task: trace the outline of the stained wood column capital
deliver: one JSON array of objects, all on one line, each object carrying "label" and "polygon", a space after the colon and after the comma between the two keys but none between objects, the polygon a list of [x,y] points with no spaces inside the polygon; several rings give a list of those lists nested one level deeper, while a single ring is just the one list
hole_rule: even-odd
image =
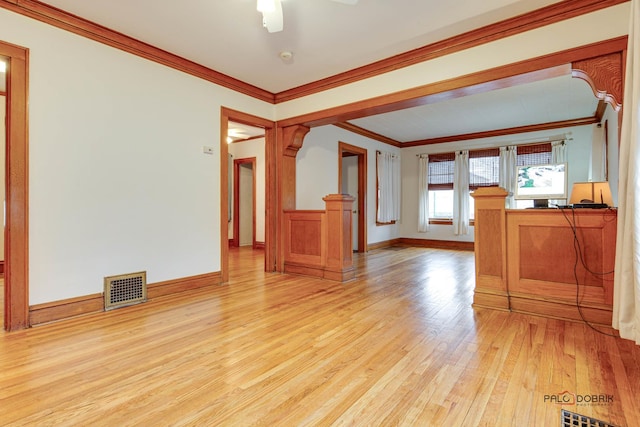
[{"label": "stained wood column capital", "polygon": [[578,78],[585,80],[591,87],[596,97],[608,103],[613,107],[615,111],[619,111],[622,105],[623,99],[623,56],[621,51],[579,61],[572,62],[572,76]]},{"label": "stained wood column capital", "polygon": [[294,125],[283,128],[283,136],[282,140],[283,148],[283,155],[289,157],[296,157],[298,151],[302,146],[304,139],[306,135],[310,130],[310,128],[302,125]]}]

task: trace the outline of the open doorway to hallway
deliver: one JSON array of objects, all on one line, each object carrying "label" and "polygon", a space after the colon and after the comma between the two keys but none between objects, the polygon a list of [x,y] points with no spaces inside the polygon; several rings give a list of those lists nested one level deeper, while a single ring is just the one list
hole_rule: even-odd
[{"label": "open doorway to hallway", "polygon": [[353,237],[353,248],[354,252],[367,252],[367,217],[366,213],[367,177],[367,149],[340,142],[339,143],[338,174],[339,192],[343,194],[349,194],[355,198],[352,211]]},{"label": "open doorway to hallway", "polygon": [[275,271],[275,227],[276,217],[272,212],[274,208],[275,180],[274,163],[275,157],[275,124],[271,121],[222,107],[221,124],[221,226],[222,236],[229,236],[221,240],[221,264],[222,282],[230,281],[230,258],[246,251],[231,252],[234,248],[247,245],[253,250],[262,251],[263,271]]}]

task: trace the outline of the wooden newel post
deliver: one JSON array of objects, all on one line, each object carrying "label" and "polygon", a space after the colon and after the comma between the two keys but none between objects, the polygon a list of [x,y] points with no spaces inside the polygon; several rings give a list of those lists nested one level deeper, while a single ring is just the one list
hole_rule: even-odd
[{"label": "wooden newel post", "polygon": [[508,194],[504,189],[497,187],[480,188],[473,192],[475,211],[474,242],[476,280],[473,306],[509,310],[510,306],[507,285],[507,273],[506,222],[505,200]]},{"label": "wooden newel post", "polygon": [[353,279],[355,275],[353,263],[352,220],[352,205],[355,199],[351,196],[346,194],[331,194],[324,197],[326,214],[326,263],[324,275],[325,278],[342,282]]}]

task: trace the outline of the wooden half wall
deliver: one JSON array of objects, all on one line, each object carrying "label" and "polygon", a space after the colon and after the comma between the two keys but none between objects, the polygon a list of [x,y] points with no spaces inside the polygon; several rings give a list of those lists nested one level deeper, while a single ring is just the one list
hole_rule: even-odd
[{"label": "wooden half wall", "polygon": [[299,274],[342,282],[350,280],[355,277],[353,262],[352,237],[352,204],[355,199],[351,195],[333,194],[323,198],[326,206],[325,210],[285,210],[284,215],[285,228],[284,263],[284,269],[285,273]]}]

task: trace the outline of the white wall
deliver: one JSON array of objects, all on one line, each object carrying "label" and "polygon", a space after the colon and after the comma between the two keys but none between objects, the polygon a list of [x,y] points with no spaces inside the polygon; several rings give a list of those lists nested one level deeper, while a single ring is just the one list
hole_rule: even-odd
[{"label": "white wall", "polygon": [[375,154],[376,150],[400,153],[400,149],[353,133],[334,126],[324,126],[312,129],[305,138],[302,148],[298,151],[296,167],[296,209],[308,209],[325,210],[325,205],[322,198],[329,194],[335,194],[341,191],[338,187],[338,143],[342,142],[367,149],[367,236],[368,244],[399,238],[400,223],[392,225],[376,225],[376,158]]},{"label": "white wall", "polygon": [[[10,12],[0,8],[0,40],[29,48],[29,252],[30,305],[102,292],[104,276],[146,270],[149,283],[219,271],[220,267],[220,159],[219,152],[220,108],[224,106],[270,119],[275,115],[273,106],[194,77]],[[203,155],[203,145],[213,146],[215,155]]]},{"label": "white wall", "polygon": [[[234,160],[238,159],[256,157],[256,168],[255,172],[256,176],[256,242],[265,242],[265,216],[266,212],[265,199],[266,190],[265,183],[266,176],[265,155],[265,138],[259,138],[246,141],[233,143],[228,145],[229,153],[233,155]],[[233,238],[233,222],[231,220],[229,228],[229,238]]]},{"label": "white wall", "polygon": [[472,226],[468,235],[454,236],[452,225],[431,225],[429,231],[425,233],[417,232],[418,220],[418,161],[416,155],[423,153],[430,154],[456,151],[462,149],[474,149],[500,146],[539,141],[543,138],[570,132],[569,137],[574,139],[567,142],[568,172],[568,187],[570,191],[573,182],[587,180],[589,171],[590,153],[592,140],[593,126],[582,126],[543,132],[538,132],[501,137],[488,138],[450,143],[436,144],[418,147],[406,148],[402,150],[403,194],[402,224],[400,232],[401,237],[412,238],[469,242],[474,240],[474,230]]}]

